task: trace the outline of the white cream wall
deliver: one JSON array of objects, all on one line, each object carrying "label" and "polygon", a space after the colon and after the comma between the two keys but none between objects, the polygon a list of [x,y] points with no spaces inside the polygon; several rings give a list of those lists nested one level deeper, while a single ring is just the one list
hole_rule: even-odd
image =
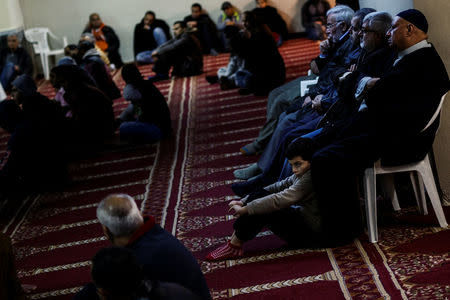
[{"label": "white cream wall", "polygon": [[23,27],[23,17],[21,9],[18,0],[0,0],[0,32],[3,32]]},{"label": "white cream wall", "polygon": [[[67,36],[72,43],[77,41],[88,19],[88,15],[93,12],[98,12],[105,23],[113,27],[120,38],[121,44],[120,52],[125,61],[133,61],[133,32],[135,24],[139,22],[147,10],[154,10],[158,18],[165,19],[170,26],[175,21],[183,18],[190,13],[191,3],[198,2],[207,10],[215,22],[220,14],[220,6],[223,0],[196,1],[180,0],[130,0],[126,1],[110,0],[20,0],[23,12],[26,28],[42,26],[49,27],[58,37]],[[282,16],[287,22],[290,32],[299,32],[303,29],[300,23],[300,8],[306,0],[269,0],[269,4],[276,6]],[[254,9],[255,5],[254,0],[230,0],[241,11]],[[0,0],[1,1],[13,1],[11,0]]]}]

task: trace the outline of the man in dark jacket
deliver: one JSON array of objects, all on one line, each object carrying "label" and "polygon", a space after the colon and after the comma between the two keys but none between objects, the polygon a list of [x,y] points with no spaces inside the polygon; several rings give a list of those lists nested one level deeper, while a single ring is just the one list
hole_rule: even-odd
[{"label": "man in dark jacket", "polygon": [[203,12],[202,7],[199,3],[194,3],[191,7],[191,14],[185,17],[184,21],[189,29],[189,30],[194,31],[202,46],[203,53],[207,54],[216,55],[218,54],[217,50],[221,50],[222,47],[219,40],[216,26],[209,16],[209,15]]},{"label": "man in dark jacket", "polygon": [[152,58],[151,54],[156,48],[164,43],[171,38],[170,28],[165,21],[160,19],[156,19],[154,11],[147,11],[144,17],[140,23],[136,24],[134,32],[134,52],[137,62],[141,64],[152,63]]},{"label": "man in dark jacket", "polygon": [[86,70],[92,77],[95,81],[97,87],[107,95],[109,99],[114,100],[121,97],[121,93],[120,91],[114,82],[108,68],[101,58],[97,50],[95,49],[94,44],[88,41],[82,41],[79,45],[79,62],[80,66]]},{"label": "man in dark jacket", "polygon": [[119,54],[120,41],[115,32],[110,26],[105,25],[102,21],[98,13],[92,13],[89,17],[89,22],[84,31],[82,32],[89,32],[93,34],[96,40],[96,45],[103,51],[107,54],[110,61],[116,68],[120,68],[123,64],[120,53]]},{"label": "man in dark jacket", "polygon": [[0,191],[14,192],[20,190],[32,190],[41,189],[64,183],[66,172],[65,158],[63,154],[64,146],[63,138],[64,134],[64,118],[61,108],[57,103],[38,93],[32,77],[26,75],[21,75],[14,80],[12,84],[11,100],[6,100],[0,103],[0,126],[12,134],[8,142],[8,154],[0,164]]},{"label": "man in dark jacket", "polygon": [[272,7],[267,4],[267,0],[255,0],[258,7],[253,10],[253,11],[260,22],[267,25],[274,35],[274,38],[278,46],[282,44],[283,41],[287,40],[288,36],[288,32],[286,23],[278,13],[276,8]]},{"label": "man in dark jacket", "polygon": [[102,300],[117,299],[142,300],[146,299],[151,300],[200,300],[201,298],[186,288],[178,284],[146,279],[143,271],[132,251],[125,248],[117,247],[102,248],[92,259],[91,275],[93,282],[84,287],[74,298],[74,300]]},{"label": "man in dark jacket", "polygon": [[211,299],[210,293],[204,277],[200,268],[196,260],[180,241],[156,224],[154,218],[150,216],[144,218],[141,214],[134,200],[131,196],[123,194],[114,194],[108,196],[101,201],[97,209],[97,216],[104,232],[114,246],[129,248],[135,255],[139,264],[142,266],[146,278],[150,280],[158,280],[176,283],[181,285],[190,290],[200,297],[205,300]]},{"label": "man in dark jacket", "polygon": [[[328,69],[333,66],[340,65],[344,58],[353,48],[352,41],[346,43],[350,35],[348,31],[351,25],[351,21],[354,14],[354,11],[347,7],[337,6],[327,12],[327,19],[329,24],[327,32],[330,42],[323,40],[320,55],[311,62],[311,66],[316,66],[317,73],[321,82],[330,82],[329,77],[331,73]],[[260,131],[258,137],[252,142],[239,149],[245,155],[253,155],[264,150],[270,139],[278,123],[279,116],[290,107],[293,103],[298,102],[300,95],[300,85],[303,80],[312,79],[310,78],[300,77],[271,91],[268,98],[266,122]]]},{"label": "man in dark jacket", "polygon": [[156,73],[155,77],[149,78],[153,81],[167,79],[170,67],[173,66],[172,76],[178,76],[183,77],[197,75],[203,73],[203,58],[200,44],[196,36],[189,32],[187,32],[187,27],[185,21],[178,21],[173,24],[174,38],[165,43],[156,49],[152,54],[155,64],[153,69]]},{"label": "man in dark jacket", "polygon": [[25,74],[32,76],[33,68],[32,62],[30,57],[26,50],[19,46],[19,40],[18,35],[14,33],[7,36],[7,43],[8,47],[1,50],[0,53],[0,83],[7,92],[10,88],[10,84],[18,75]]}]

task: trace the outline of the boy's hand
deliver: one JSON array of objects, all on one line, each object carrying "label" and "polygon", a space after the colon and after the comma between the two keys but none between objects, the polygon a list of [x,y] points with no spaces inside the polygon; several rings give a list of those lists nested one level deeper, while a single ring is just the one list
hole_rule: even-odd
[{"label": "boy's hand", "polygon": [[243,207],[237,204],[232,206],[231,206],[229,210],[233,212],[233,216],[238,218],[239,217],[248,213],[247,208],[246,206]]},{"label": "boy's hand", "polygon": [[231,201],[229,204],[230,210],[233,206],[237,205],[242,207],[244,204],[242,201]]}]

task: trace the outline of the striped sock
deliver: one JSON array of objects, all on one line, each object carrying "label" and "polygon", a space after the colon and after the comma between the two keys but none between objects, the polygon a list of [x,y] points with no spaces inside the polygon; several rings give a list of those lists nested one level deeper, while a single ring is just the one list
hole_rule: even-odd
[{"label": "striped sock", "polygon": [[219,260],[231,258],[235,258],[239,257],[243,255],[243,248],[240,246],[235,246],[233,245],[229,242],[226,243],[215,250],[211,252],[206,256],[206,260],[212,261],[217,260]]}]

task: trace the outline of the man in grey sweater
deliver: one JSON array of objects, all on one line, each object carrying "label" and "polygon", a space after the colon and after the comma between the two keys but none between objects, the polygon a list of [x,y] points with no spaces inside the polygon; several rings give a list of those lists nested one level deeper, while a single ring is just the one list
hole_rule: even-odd
[{"label": "man in grey sweater", "polygon": [[230,241],[211,252],[207,255],[206,260],[219,260],[238,257],[243,255],[243,243],[252,239],[266,226],[278,236],[293,246],[318,247],[321,243],[321,225],[322,221],[311,180],[310,161],[314,151],[312,140],[304,138],[300,138],[290,144],[286,152],[286,156],[292,168],[294,175],[268,186],[257,193],[246,196],[240,201],[230,201],[229,206],[237,219],[233,225],[234,231]]}]

